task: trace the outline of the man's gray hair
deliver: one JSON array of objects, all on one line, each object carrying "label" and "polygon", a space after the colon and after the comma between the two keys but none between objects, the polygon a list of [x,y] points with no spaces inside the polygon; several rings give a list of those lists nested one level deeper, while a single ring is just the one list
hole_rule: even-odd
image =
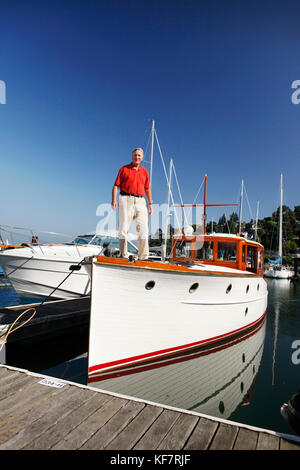
[{"label": "man's gray hair", "polygon": [[135,148],[134,150],[133,148],[132,155],[136,150],[140,150],[144,156],[144,153],[142,148]]}]

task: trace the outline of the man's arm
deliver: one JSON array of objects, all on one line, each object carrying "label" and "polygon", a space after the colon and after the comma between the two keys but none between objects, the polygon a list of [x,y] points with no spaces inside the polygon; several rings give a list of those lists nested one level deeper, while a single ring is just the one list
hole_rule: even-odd
[{"label": "man's arm", "polygon": [[118,186],[114,185],[112,191],[112,200],[111,205],[113,210],[114,208],[114,211],[117,207],[117,198]]},{"label": "man's arm", "polygon": [[149,215],[151,215],[153,211],[152,204],[152,196],[150,188],[145,190],[145,194],[148,201],[148,205]]}]

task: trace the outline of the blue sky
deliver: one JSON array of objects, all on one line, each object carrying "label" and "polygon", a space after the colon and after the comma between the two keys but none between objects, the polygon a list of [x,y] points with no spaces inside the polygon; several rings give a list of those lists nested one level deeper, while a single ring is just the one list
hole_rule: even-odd
[{"label": "blue sky", "polygon": [[[208,203],[237,203],[243,178],[253,216],[259,200],[260,218],[271,215],[278,205],[280,173],[284,174],[284,201],[291,209],[300,204],[299,190],[300,106],[292,103],[292,82],[300,79],[299,57],[300,43],[300,3],[295,0],[93,0],[54,0],[34,1],[0,0],[0,79],[6,83],[6,104],[0,104],[1,196],[0,224],[28,227],[71,234],[94,230],[99,220],[96,211],[99,204],[110,203],[112,188],[118,169],[130,161],[131,150],[138,146],[146,148],[153,118],[166,165],[173,158],[184,202],[192,203],[206,172],[208,176]],[[155,146],[153,174],[153,198],[156,203],[166,203],[167,187],[159,153]],[[208,219],[217,220],[224,212],[229,216],[233,208],[208,210]],[[251,216],[245,201],[245,220]],[[174,201],[179,202],[178,194],[174,188]]]}]

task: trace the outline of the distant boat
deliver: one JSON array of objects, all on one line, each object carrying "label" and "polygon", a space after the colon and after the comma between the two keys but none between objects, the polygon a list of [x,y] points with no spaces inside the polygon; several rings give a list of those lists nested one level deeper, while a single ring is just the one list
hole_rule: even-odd
[{"label": "distant boat", "polygon": [[282,223],[283,219],[282,215],[283,195],[283,176],[281,173],[280,184],[280,205],[279,228],[279,241],[278,256],[276,260],[270,260],[269,263],[270,265],[265,268],[264,276],[268,278],[283,279],[288,279],[292,277],[294,273],[290,268],[282,265]]}]

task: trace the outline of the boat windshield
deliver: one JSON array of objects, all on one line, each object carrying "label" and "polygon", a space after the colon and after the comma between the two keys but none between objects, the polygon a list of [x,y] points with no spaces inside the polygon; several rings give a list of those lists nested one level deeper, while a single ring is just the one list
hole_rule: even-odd
[{"label": "boat windshield", "polygon": [[237,247],[236,243],[230,242],[218,242],[218,259],[221,260],[231,261],[236,260],[236,253]]},{"label": "boat windshield", "polygon": [[[256,272],[257,270],[257,248],[253,246],[248,246],[247,249],[247,265],[246,267],[247,271]],[[260,257],[260,261],[261,263],[261,259]]]},{"label": "boat windshield", "polygon": [[85,245],[91,243],[91,240],[93,245],[97,245],[101,246],[102,245],[101,238],[97,236],[96,237],[93,235],[85,235],[83,236],[78,236],[70,243],[74,244]]},{"label": "boat windshield", "polygon": [[[110,250],[113,248],[119,250],[119,239],[118,237],[114,238],[115,237],[106,236],[100,237],[102,236],[89,235],[85,235],[83,236],[78,236],[71,242],[72,244],[85,245],[89,244],[93,245],[104,246]],[[137,249],[133,244],[128,241],[128,252],[132,254],[137,254]],[[107,252],[108,254],[108,250],[106,250]]]},{"label": "boat windshield", "polygon": [[204,241],[202,247],[196,251],[195,257],[198,259],[202,259],[211,260],[213,259],[213,242],[209,241]]}]

